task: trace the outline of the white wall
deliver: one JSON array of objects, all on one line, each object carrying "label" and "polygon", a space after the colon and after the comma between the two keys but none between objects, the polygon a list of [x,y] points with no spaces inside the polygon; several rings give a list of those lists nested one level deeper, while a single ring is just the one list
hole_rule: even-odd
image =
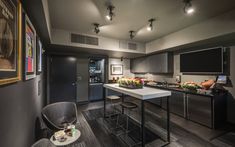
[{"label": "white wall", "polygon": [[[109,80],[112,80],[114,76],[115,78],[120,77],[118,78],[122,77],[134,77],[134,73],[133,75],[130,71],[130,59],[123,59],[123,60],[122,62],[120,58],[109,58],[109,69],[108,67],[109,71]],[[117,76],[111,75],[111,64],[122,64],[123,66],[123,75],[119,75]]]},{"label": "white wall", "polygon": [[230,34],[235,32],[235,9],[231,11],[221,15],[215,17],[200,23],[196,24],[163,37],[159,39],[153,41],[146,44],[146,53],[151,53],[156,51],[160,51],[181,46],[186,45],[197,42],[221,36]]}]

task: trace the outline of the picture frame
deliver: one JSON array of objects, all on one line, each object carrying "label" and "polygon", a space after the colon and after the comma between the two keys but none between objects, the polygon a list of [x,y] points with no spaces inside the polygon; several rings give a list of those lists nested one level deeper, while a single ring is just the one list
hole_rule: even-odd
[{"label": "picture frame", "polygon": [[123,75],[123,65],[121,64],[111,64],[111,75]]},{"label": "picture frame", "polygon": [[37,75],[40,75],[42,71],[42,60],[43,48],[42,43],[38,35],[37,37],[37,41],[36,45],[37,43],[36,47],[37,45],[36,50],[36,57],[37,55],[36,60],[36,65],[37,63],[36,69]]},{"label": "picture frame", "polygon": [[36,77],[36,41],[36,31],[34,27],[31,22],[26,13],[23,13],[23,40],[23,57],[24,61],[23,68],[24,68],[23,72],[24,80],[28,80],[32,79]]},{"label": "picture frame", "polygon": [[21,49],[22,35],[21,37],[22,29],[22,19],[21,12],[22,14],[22,9],[21,5],[18,0],[0,0],[0,24],[1,22],[0,29],[0,85],[14,83],[21,80]]}]

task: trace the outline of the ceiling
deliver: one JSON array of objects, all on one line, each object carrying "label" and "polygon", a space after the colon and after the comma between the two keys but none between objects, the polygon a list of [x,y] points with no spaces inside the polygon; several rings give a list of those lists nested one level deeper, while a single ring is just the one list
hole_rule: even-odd
[{"label": "ceiling", "polygon": [[[235,8],[235,4],[234,0],[193,0],[192,3],[196,10],[196,13],[191,16],[185,15],[182,9],[184,5],[183,4],[182,0],[113,0],[111,1],[115,7],[114,11],[116,16],[114,18],[111,22],[105,19],[107,13],[107,9],[105,4],[107,4],[107,0],[48,0],[49,6],[50,19],[52,28],[57,29],[61,29],[81,33],[90,34],[94,35],[92,23],[96,22],[102,25],[100,28],[101,32],[97,35],[113,38],[129,40],[129,30],[133,30],[137,32],[134,41],[143,42],[148,42],[171,33],[197,23],[226,12]],[[156,21],[154,23],[154,29],[151,33],[146,30],[149,18],[156,18]]]}]

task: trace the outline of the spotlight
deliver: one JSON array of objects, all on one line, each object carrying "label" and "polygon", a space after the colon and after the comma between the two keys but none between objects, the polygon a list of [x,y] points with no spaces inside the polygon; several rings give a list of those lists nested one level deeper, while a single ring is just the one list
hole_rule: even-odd
[{"label": "spotlight", "polygon": [[108,15],[106,15],[106,18],[111,21],[113,20],[113,16],[115,15],[113,11],[115,7],[114,6],[110,4],[110,6],[109,4],[107,8],[108,12]]},{"label": "spotlight", "polygon": [[155,19],[153,18],[148,20],[149,24],[147,28],[148,31],[152,31],[153,29],[153,21],[155,21]]},{"label": "spotlight", "polygon": [[129,31],[130,35],[130,39],[133,39],[135,37],[134,33],[136,32],[132,30]]},{"label": "spotlight", "polygon": [[192,14],[196,11],[195,10],[192,6],[192,5],[191,1],[193,0],[183,0],[184,4],[185,2],[184,9],[184,13],[187,14]]},{"label": "spotlight", "polygon": [[99,25],[98,23],[95,23],[93,24],[95,28],[94,27],[94,32],[97,34],[100,32]]}]

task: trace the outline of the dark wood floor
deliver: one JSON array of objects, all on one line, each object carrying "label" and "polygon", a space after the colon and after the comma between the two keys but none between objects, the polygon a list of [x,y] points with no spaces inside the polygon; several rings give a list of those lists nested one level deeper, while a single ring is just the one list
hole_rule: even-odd
[{"label": "dark wood floor", "polygon": [[[83,104],[79,104],[78,107],[78,118],[79,122],[78,127],[81,130],[82,134],[81,138],[79,140],[79,145],[71,145],[74,147],[78,147],[82,146],[89,147],[118,147],[125,146],[127,145],[117,143],[116,139],[113,135],[106,131],[101,128],[95,128],[93,127],[97,125],[95,124],[89,124],[83,114],[84,110],[85,111],[102,108],[103,106],[103,102],[92,102],[94,103]],[[196,134],[189,132],[186,128],[182,128],[178,125],[174,123],[171,123],[171,143],[166,146],[171,147],[216,147],[214,146],[221,147],[230,147],[235,146],[233,140],[235,140],[234,135],[235,137],[234,133],[230,132],[229,132],[227,136],[223,137],[223,136],[216,138],[212,140],[209,140],[203,136],[204,137],[200,137]],[[154,121],[156,121],[155,116],[151,116],[151,111],[147,119],[150,120],[146,124],[151,127],[151,125],[153,129],[156,128],[155,125]],[[145,145],[148,147],[155,147],[159,145],[159,140],[157,140]],[[148,105],[148,107],[153,107],[155,106]],[[96,123],[99,121],[95,121],[91,123]],[[207,133],[211,135],[211,132]],[[208,131],[207,129],[205,132]]]}]

